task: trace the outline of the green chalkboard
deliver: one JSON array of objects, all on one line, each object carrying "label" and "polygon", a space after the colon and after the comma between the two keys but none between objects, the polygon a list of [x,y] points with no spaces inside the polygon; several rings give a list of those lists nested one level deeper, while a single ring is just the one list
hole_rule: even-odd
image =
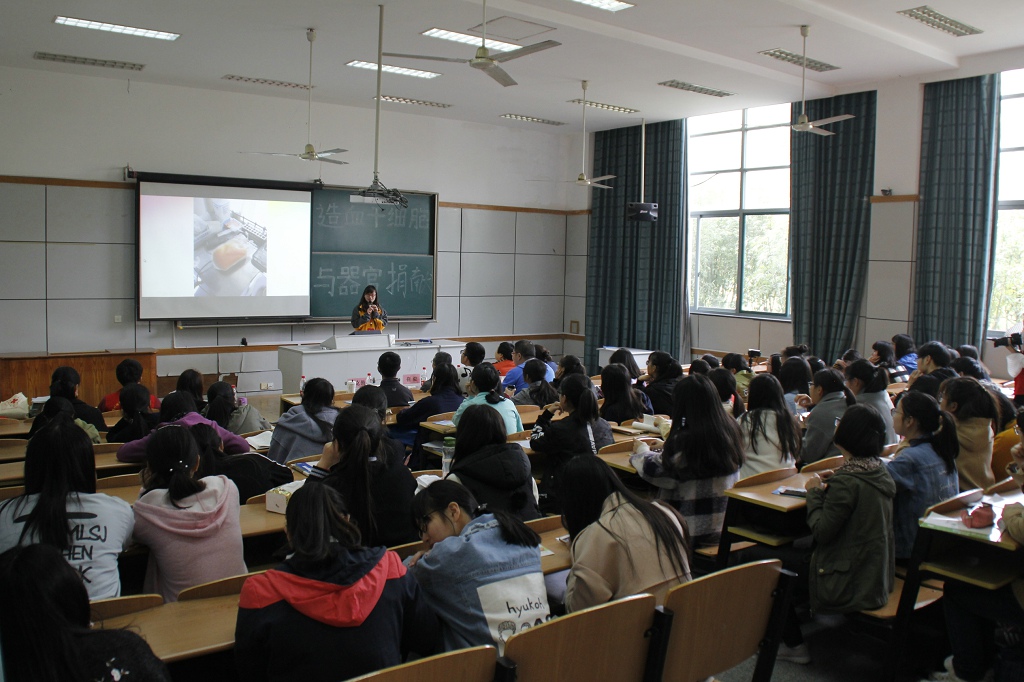
[{"label": "green chalkboard", "polygon": [[391,318],[404,317],[431,318],[434,312],[434,257],[429,255],[347,253],[313,253],[311,259],[311,317],[330,318],[348,318],[357,304],[366,285],[371,284],[377,286],[380,303]]},{"label": "green chalkboard", "polygon": [[[312,205],[312,251],[320,252],[392,253],[397,250],[409,254],[433,255],[434,251],[435,194],[403,193],[409,203],[406,208],[385,204],[363,203],[356,190],[342,189],[320,189],[313,192]],[[359,201],[353,204],[352,197]]]}]

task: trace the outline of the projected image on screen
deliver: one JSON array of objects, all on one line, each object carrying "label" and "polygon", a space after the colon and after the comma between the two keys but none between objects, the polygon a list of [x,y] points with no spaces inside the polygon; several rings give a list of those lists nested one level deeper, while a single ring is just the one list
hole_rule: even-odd
[{"label": "projected image on screen", "polygon": [[139,310],[141,319],[181,319],[302,316],[309,315],[310,193],[281,190],[145,183],[139,187]]}]

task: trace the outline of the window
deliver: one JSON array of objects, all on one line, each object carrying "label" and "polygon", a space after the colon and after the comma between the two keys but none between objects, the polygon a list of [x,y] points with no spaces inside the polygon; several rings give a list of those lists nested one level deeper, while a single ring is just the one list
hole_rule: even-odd
[{"label": "window", "polygon": [[748,314],[789,315],[790,107],[789,103],[688,118],[689,224],[688,267],[690,309]]},{"label": "window", "polygon": [[1021,323],[1024,318],[1024,69],[1001,73],[1001,96],[998,186],[998,203],[996,221],[996,247],[988,326],[989,330],[1004,332]]}]

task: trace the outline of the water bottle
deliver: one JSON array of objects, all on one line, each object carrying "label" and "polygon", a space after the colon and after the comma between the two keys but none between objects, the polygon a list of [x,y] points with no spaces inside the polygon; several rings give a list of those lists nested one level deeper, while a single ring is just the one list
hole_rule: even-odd
[{"label": "water bottle", "polygon": [[456,438],[448,436],[450,437],[444,437],[442,451],[442,477],[446,477],[450,472],[452,462],[454,454],[455,444]]},{"label": "water bottle", "polygon": [[425,366],[421,368],[421,373],[420,377],[421,385],[425,383],[428,379],[427,369]]},{"label": "water bottle", "polygon": [[348,380],[346,383],[346,392],[350,393],[354,393],[358,388],[355,380]]},{"label": "water bottle", "polygon": [[372,373],[367,373],[367,377],[366,380],[365,385],[371,385],[372,383]]},{"label": "water bottle", "polygon": [[306,382],[306,377],[305,375],[301,375],[299,385],[299,393],[301,394],[304,390],[304,389]]}]

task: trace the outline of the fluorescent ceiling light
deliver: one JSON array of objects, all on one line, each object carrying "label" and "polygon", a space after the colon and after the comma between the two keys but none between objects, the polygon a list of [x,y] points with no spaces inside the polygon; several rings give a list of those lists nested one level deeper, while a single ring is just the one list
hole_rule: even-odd
[{"label": "fluorescent ceiling light", "polygon": [[[388,73],[429,79],[438,77],[443,74],[434,72],[398,67],[390,65],[382,65],[381,70]],[[346,64],[353,67],[371,70],[377,70],[378,66],[376,63],[355,60]]]},{"label": "fluorescent ceiling light", "polygon": [[922,6],[916,8],[899,11],[897,13],[916,20],[932,28],[939,30],[957,37],[961,37],[983,33],[982,30],[955,20],[938,12],[927,6]]},{"label": "fluorescent ceiling light", "polygon": [[633,7],[636,5],[616,0],[573,0],[574,2],[609,11],[614,12]]},{"label": "fluorescent ceiling light", "polygon": [[303,84],[276,80],[250,77],[229,74],[222,76],[222,80],[227,80],[252,84],[265,85],[284,88],[306,90],[310,88],[307,84]]},{"label": "fluorescent ceiling light", "polygon": [[94,21],[71,17],[55,16],[54,23],[61,25],[91,29],[113,33],[171,41],[178,39],[180,34],[108,23]]},{"label": "fluorescent ceiling light", "polygon": [[107,60],[42,52],[35,52],[32,59],[62,63],[83,65],[134,71],[140,71],[144,69],[144,65],[135,63],[112,60]]},{"label": "fluorescent ceiling light", "polygon": [[[588,100],[586,102],[587,106],[599,109],[622,113],[630,114],[639,112],[639,110],[630,108],[596,102]],[[585,101],[579,97],[578,99],[569,100],[568,103],[577,104],[581,104]]]},{"label": "fluorescent ceiling light", "polygon": [[[804,64],[804,55],[779,48],[774,49],[758,52],[760,54],[785,62],[801,66]],[[806,68],[813,71],[820,72],[835,70],[839,69],[840,67],[809,58],[806,59]]]},{"label": "fluorescent ceiling light", "polygon": [[[385,95],[381,95],[381,101],[386,102],[417,105],[440,108],[449,108],[453,105],[447,104],[395,96]],[[376,100],[376,96],[372,99]]]},{"label": "fluorescent ceiling light", "polygon": [[502,118],[520,121],[544,124],[557,126],[564,125],[566,123],[552,120],[517,114],[506,113],[499,116]]},{"label": "fluorescent ceiling light", "polygon": [[660,82],[659,85],[710,96],[721,97],[725,97],[735,95],[735,93],[716,89],[676,80],[667,80],[669,81]]},{"label": "fluorescent ceiling light", "polygon": [[[466,44],[480,46],[482,37],[438,28],[435,27],[423,32],[422,35],[451,41]],[[486,47],[492,51],[505,52],[520,49],[520,45],[490,39],[486,39]]]}]

